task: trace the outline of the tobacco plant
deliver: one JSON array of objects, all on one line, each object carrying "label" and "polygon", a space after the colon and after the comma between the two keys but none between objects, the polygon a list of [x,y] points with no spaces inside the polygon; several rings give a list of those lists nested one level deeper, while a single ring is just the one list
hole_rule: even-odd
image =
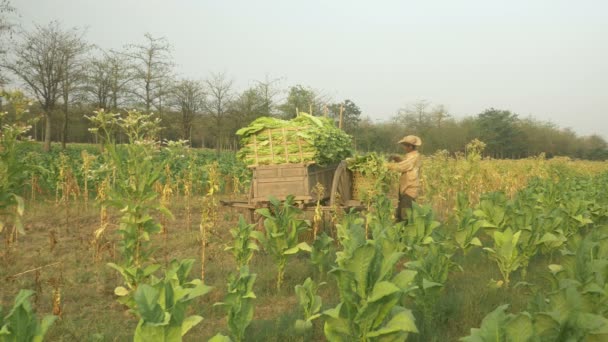
[{"label": "tobacco plant", "polygon": [[484,249],[488,254],[488,256],[496,262],[498,266],[506,287],[509,286],[511,273],[515,271],[523,265],[528,263],[525,255],[521,255],[518,248],[518,244],[521,231],[519,231],[514,233],[509,227],[504,232],[496,231],[494,233],[494,241],[493,248],[485,247]]},{"label": "tobacco plant", "polygon": [[[253,302],[256,298],[253,288],[257,275],[249,272],[248,266],[243,266],[240,270],[238,275],[230,274],[228,285],[228,291],[223,302],[214,304],[225,308],[227,312],[228,327],[230,332],[231,340],[240,342],[245,340],[245,333],[247,328],[253,319],[254,309],[254,304]],[[218,338],[222,336],[220,334]]]},{"label": "tobacco plant", "polygon": [[232,245],[225,248],[226,251],[230,251],[235,259],[236,269],[239,270],[244,266],[248,266],[254,252],[259,250],[259,248],[253,239],[252,234],[256,224],[248,224],[245,220],[242,215],[240,215],[237,227],[231,228],[230,233],[234,239]]},{"label": "tobacco plant", "polygon": [[332,265],[334,261],[333,259],[335,255],[335,250],[333,242],[334,240],[330,237],[324,232],[322,234],[317,236],[313,242],[311,248],[311,262],[317,269],[322,278]]},{"label": "tobacco plant", "polygon": [[[7,98],[9,103],[14,107],[16,115],[16,119],[14,123],[8,124],[4,123],[0,129],[0,233],[7,228],[6,239],[7,250],[16,239],[18,234],[25,234],[21,220],[25,210],[24,200],[19,194],[22,187],[27,181],[28,177],[28,171],[32,168],[22,160],[17,149],[18,143],[31,128],[23,119],[23,114],[27,112],[27,108],[29,104],[28,100],[19,92],[14,92],[10,93],[2,92],[0,96]],[[4,112],[0,112],[0,122],[4,121],[8,113]]]},{"label": "tobacco plant", "polygon": [[363,244],[344,254],[338,259],[338,266],[329,273],[335,276],[340,294],[340,302],[336,307],[322,312],[325,319],[324,331],[326,338],[330,341],[390,341],[405,340],[409,333],[418,333],[411,311],[398,305],[404,295],[416,287],[412,285],[417,272],[410,270],[404,270],[394,275],[395,266],[401,258],[403,254],[397,251],[394,243],[388,240],[369,240]]},{"label": "tobacco plant", "polygon": [[10,311],[6,315],[0,306],[0,342],[19,342],[23,341],[42,342],[46,333],[57,317],[52,315],[45,315],[41,321],[39,321],[30,303],[30,297],[34,295],[34,291],[28,290],[20,290]]},{"label": "tobacco plant", "polygon": [[281,203],[277,198],[270,198],[270,208],[264,208],[256,210],[260,215],[265,218],[264,223],[265,230],[262,232],[256,231],[252,232],[253,237],[260,242],[266,252],[270,254],[273,258],[277,267],[277,291],[280,290],[283,280],[285,267],[288,261],[289,257],[301,251],[311,252],[310,246],[305,242],[299,243],[298,238],[300,233],[309,229],[309,223],[298,217],[302,212],[300,209],[294,206],[294,197],[290,195]]},{"label": "tobacco plant", "polygon": [[405,264],[406,268],[416,271],[416,275],[414,282],[417,286],[416,290],[412,292],[416,305],[422,316],[422,330],[423,336],[432,336],[433,323],[436,321],[436,309],[437,303],[441,296],[445,285],[448,279],[449,272],[454,269],[463,269],[452,260],[454,247],[446,242],[444,243],[433,243],[422,246],[414,246],[412,250],[408,251],[407,256],[412,260]]},{"label": "tobacco plant", "polygon": [[303,313],[303,319],[298,319],[295,323],[296,332],[303,334],[312,330],[312,322],[323,314],[320,313],[322,305],[322,298],[317,293],[319,286],[326,284],[324,283],[316,284],[310,277],[305,280],[303,284],[299,284],[295,286],[295,291],[298,302]]},{"label": "tobacco plant", "polygon": [[134,294],[135,305],[133,310],[140,318],[134,336],[134,342],[175,342],[182,341],[182,337],[193,327],[200,323],[204,318],[198,315],[188,315],[188,308],[196,298],[207,294],[212,288],[202,283],[201,279],[187,280],[194,262],[193,258],[180,261],[172,260],[162,279],[155,279],[149,284],[140,284]]},{"label": "tobacco plant", "polygon": [[[130,293],[128,301],[132,300],[133,291],[159,267],[153,264],[148,264],[152,259],[154,251],[150,244],[150,239],[152,235],[160,231],[160,225],[153,217],[153,212],[159,212],[167,216],[172,217],[171,213],[157,202],[158,195],[153,186],[159,179],[164,167],[153,159],[156,149],[156,135],[159,129],[159,121],[152,119],[151,115],[147,115],[136,111],[129,111],[125,118],[119,118],[117,114],[107,113],[100,109],[95,116],[87,117],[96,126],[92,130],[103,137],[102,141],[106,144],[103,155],[105,163],[104,169],[106,176],[114,178],[114,183],[108,187],[106,201],[101,204],[119,209],[121,213],[120,224],[118,232],[122,237],[119,246],[123,256],[123,260],[121,264],[108,263],[122,275]],[[129,145],[117,145],[113,143],[114,135],[113,128],[118,128],[129,138]]]},{"label": "tobacco plant", "polygon": [[373,240],[366,240],[363,219],[353,212],[345,216],[338,228],[338,236],[343,250],[336,253],[337,266],[330,271],[337,281],[340,295],[340,302],[335,308],[323,311],[325,337],[330,341],[382,341],[405,340],[409,333],[418,332],[411,311],[399,306],[404,295],[415,289],[414,281],[417,271],[403,270],[395,274],[396,265],[404,255],[400,250],[399,244],[391,239],[384,237]]}]

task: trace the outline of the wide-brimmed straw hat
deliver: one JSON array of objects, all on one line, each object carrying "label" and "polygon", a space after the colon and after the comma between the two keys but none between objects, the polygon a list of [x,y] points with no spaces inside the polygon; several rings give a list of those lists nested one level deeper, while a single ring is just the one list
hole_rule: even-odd
[{"label": "wide-brimmed straw hat", "polygon": [[422,142],[420,138],[416,136],[412,135],[409,135],[405,137],[398,141],[399,144],[407,144],[415,146],[417,146],[417,147],[422,145]]}]

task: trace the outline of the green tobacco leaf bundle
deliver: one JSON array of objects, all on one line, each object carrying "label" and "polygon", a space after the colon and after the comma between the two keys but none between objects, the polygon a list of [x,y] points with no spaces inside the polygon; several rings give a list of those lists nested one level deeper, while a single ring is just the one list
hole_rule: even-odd
[{"label": "green tobacco leaf bundle", "polygon": [[321,165],[325,165],[338,162],[352,155],[352,142],[350,136],[336,127],[331,119],[320,117],[315,117],[305,113],[300,113],[298,117],[288,121],[275,118],[263,117],[257,119],[247,126],[238,130],[236,134],[240,136],[242,147],[236,155],[249,166],[260,165],[272,165],[288,163],[315,163]]}]

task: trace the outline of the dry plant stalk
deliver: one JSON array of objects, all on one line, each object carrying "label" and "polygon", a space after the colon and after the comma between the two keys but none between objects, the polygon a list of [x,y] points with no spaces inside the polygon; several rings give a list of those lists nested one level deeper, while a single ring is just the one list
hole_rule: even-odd
[{"label": "dry plant stalk", "polygon": [[109,224],[108,214],[107,209],[105,202],[108,197],[108,191],[110,180],[106,177],[99,185],[97,189],[97,195],[96,199],[100,204],[100,223],[99,227],[95,230],[94,235],[92,242],[94,246],[94,256],[96,261],[101,261],[101,251],[102,247],[101,243],[100,243]]},{"label": "dry plant stalk", "polygon": [[68,234],[69,226],[69,199],[71,195],[75,199],[79,197],[80,191],[78,183],[69,164],[69,157],[64,154],[60,154],[60,161],[59,180],[57,186],[57,190],[61,189],[61,197],[58,196],[58,192],[56,192],[56,205],[63,204],[65,216],[65,230]]},{"label": "dry plant stalk", "polygon": [[218,203],[216,197],[216,192],[219,191],[219,171],[217,162],[215,162],[208,167],[208,191],[202,202],[202,208],[200,228],[201,248],[201,280],[204,281],[205,275],[205,269],[207,237],[208,231],[214,227],[218,220]]},{"label": "dry plant stalk", "polygon": [[338,203],[342,202],[341,201],[341,195],[338,193],[336,193],[336,200],[333,204],[332,202],[331,215],[331,228],[332,226],[331,233],[332,237],[336,243],[338,241],[337,232],[336,226],[341,222],[344,216],[344,212]]},{"label": "dry plant stalk", "polygon": [[191,200],[192,186],[193,181],[192,180],[192,176],[191,172],[188,172],[188,173],[184,180],[183,179],[184,189],[184,193],[186,209],[186,220],[187,230],[190,231],[192,230]]},{"label": "dry plant stalk", "polygon": [[53,315],[57,316],[62,317],[61,296],[61,288],[59,287],[54,287],[52,292],[53,302]]},{"label": "dry plant stalk", "polygon": [[202,199],[202,210],[200,228],[201,250],[201,280],[205,281],[205,268],[206,252],[207,236],[207,232],[213,225],[212,220],[213,212],[212,205],[212,199],[207,196]]},{"label": "dry plant stalk", "polygon": [[317,198],[313,220],[313,241],[316,240],[319,228],[322,222],[323,217],[323,213],[321,205],[321,201],[324,197],[325,193],[325,187],[320,183],[318,183],[313,187],[312,192]]},{"label": "dry plant stalk", "polygon": [[50,252],[52,253],[57,243],[57,240],[55,230],[49,230],[49,242]]},{"label": "dry plant stalk", "polygon": [[[168,220],[165,215],[161,215],[160,219],[161,227],[161,232],[163,236],[164,252],[165,263],[168,264]],[[163,186],[162,190],[160,203],[162,207],[169,209],[169,207],[173,193],[173,190],[168,180],[167,183]]]},{"label": "dry plant stalk", "polygon": [[35,272],[35,292],[34,303],[37,307],[38,305],[39,299],[42,294],[43,288],[42,289],[41,278],[41,274],[40,269],[36,269]]},{"label": "dry plant stalk", "polygon": [[36,174],[32,174],[30,180],[31,189],[31,193],[30,198],[32,202],[35,202],[36,198],[36,193],[41,191],[40,190],[42,189],[40,189],[38,176],[34,175]]}]

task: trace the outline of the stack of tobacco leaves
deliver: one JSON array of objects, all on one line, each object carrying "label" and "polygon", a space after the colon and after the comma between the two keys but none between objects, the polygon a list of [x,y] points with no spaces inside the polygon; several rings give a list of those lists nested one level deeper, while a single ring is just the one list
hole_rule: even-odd
[{"label": "stack of tobacco leaves", "polygon": [[249,166],[282,164],[289,163],[315,163],[321,165],[336,163],[352,155],[351,142],[351,137],[338,128],[331,119],[320,117],[315,117],[305,113],[300,113],[298,117],[291,120],[285,120],[269,117],[262,117],[255,120],[250,125],[239,130],[236,134],[241,136],[241,148],[236,155]]},{"label": "stack of tobacco leaves", "polygon": [[397,190],[398,173],[388,170],[386,158],[379,154],[373,152],[363,155],[358,155],[351,158],[347,159],[347,168],[353,172],[353,189],[352,198],[356,200],[366,199],[369,194],[376,193],[390,194],[392,190]]}]

